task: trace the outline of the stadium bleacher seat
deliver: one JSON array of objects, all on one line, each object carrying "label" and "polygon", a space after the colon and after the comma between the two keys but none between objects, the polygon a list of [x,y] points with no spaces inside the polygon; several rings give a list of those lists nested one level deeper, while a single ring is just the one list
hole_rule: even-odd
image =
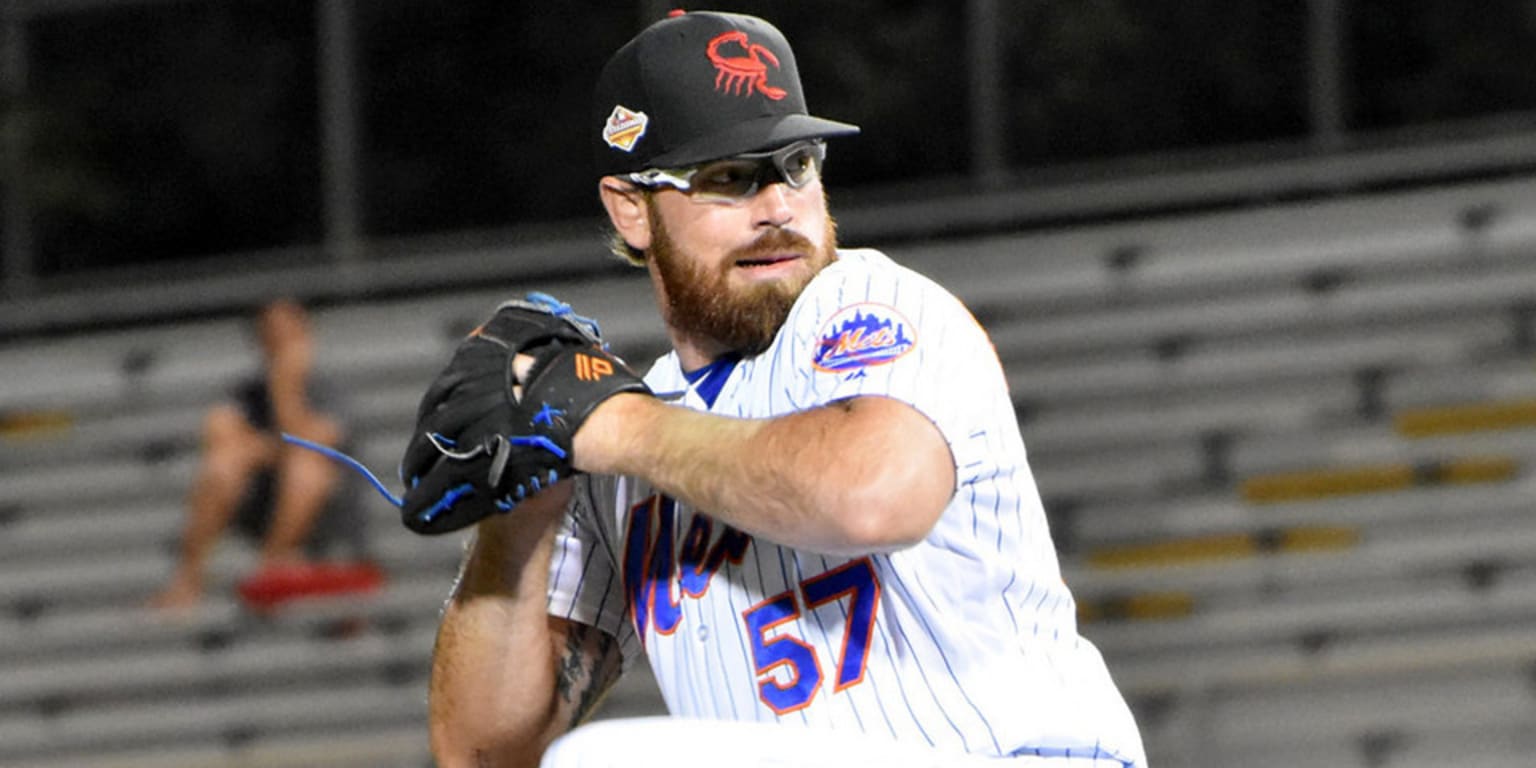
[{"label": "stadium bleacher seat", "polygon": [[[1098,646],[1138,712],[1154,765],[1408,767],[1524,764],[1536,743],[1526,724],[1536,708],[1529,680],[1536,659],[1536,520],[1530,517],[1536,443],[1536,186],[1525,180],[1395,191],[1029,232],[890,244],[891,255],[954,289],[990,330],[1003,363],[1086,636]],[[175,621],[146,614],[139,606],[168,573],[203,409],[252,364],[243,318],[229,316],[7,342],[0,357],[0,766],[93,768],[283,766],[426,767],[424,682],[437,618],[457,570],[462,538],[418,539],[403,530],[382,498],[366,500],[378,523],[374,550],[390,581],[374,595],[299,601],[266,616],[248,614],[230,594],[251,553],[223,550],[211,577],[220,596]],[[601,319],[609,342],[641,369],[667,345],[642,274],[322,306],[314,311],[322,369],[352,393],[359,457],[390,485],[421,392],[461,334],[505,299],[540,288]],[[642,665],[606,703],[602,717],[657,713],[662,704]]]}]

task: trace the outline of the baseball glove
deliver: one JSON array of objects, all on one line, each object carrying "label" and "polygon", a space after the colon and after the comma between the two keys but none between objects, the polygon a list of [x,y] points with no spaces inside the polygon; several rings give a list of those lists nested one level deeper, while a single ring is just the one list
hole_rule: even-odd
[{"label": "baseball glove", "polygon": [[[448,365],[427,390],[419,406],[415,430],[399,467],[406,489],[401,513],[406,527],[419,534],[439,534],[462,529],[490,515],[511,510],[521,500],[574,473],[572,465],[572,438],[593,409],[607,398],[623,392],[651,393],[642,380],[603,345],[596,323],[573,313],[569,306],[541,293],[530,293],[527,300],[502,303],[493,316],[463,341]],[[522,382],[514,375],[513,362],[520,353],[534,359]]]}]

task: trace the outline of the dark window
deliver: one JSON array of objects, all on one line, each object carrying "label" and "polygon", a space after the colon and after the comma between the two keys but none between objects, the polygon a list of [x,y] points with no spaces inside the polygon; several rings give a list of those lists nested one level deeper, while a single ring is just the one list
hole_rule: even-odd
[{"label": "dark window", "polygon": [[314,50],[314,14],[310,0],[261,0],[257,2],[187,2],[128,5],[43,16],[28,25],[31,52],[29,94],[33,108],[32,191],[38,271],[46,275],[87,266],[132,264],[318,241],[320,228]]},{"label": "dark window", "polygon": [[1530,58],[1536,49],[1536,4],[1525,0],[1489,0],[1482,2],[1439,0],[1406,3],[1390,0],[1354,0],[1348,21],[1350,65],[1347,69],[1351,110],[1350,128],[1370,130],[1491,116],[1536,108],[1536,71]]},{"label": "dark window", "polygon": [[377,235],[494,227],[599,213],[595,178],[592,174],[589,114],[593,86],[606,57],[633,33],[637,15],[631,3],[553,2],[534,5],[487,1],[442,3],[425,0],[373,0],[357,3],[362,122],[362,194],[366,232]]},{"label": "dark window", "polygon": [[1039,0],[1006,4],[1004,38],[1008,73],[1007,133],[1013,165],[1031,165],[1295,138],[1307,132],[1307,4],[1288,0],[1258,0],[1236,3],[1214,0],[1149,3],[1138,0]]}]

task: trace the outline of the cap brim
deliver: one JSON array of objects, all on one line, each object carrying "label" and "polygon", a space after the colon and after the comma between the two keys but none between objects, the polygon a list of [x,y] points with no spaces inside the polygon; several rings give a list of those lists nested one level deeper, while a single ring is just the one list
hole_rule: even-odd
[{"label": "cap brim", "polygon": [[861,130],[855,125],[799,114],[767,116],[737,124],[729,129],[689,143],[650,159],[651,167],[660,168],[681,167],[749,152],[774,149],[800,140],[855,135]]}]

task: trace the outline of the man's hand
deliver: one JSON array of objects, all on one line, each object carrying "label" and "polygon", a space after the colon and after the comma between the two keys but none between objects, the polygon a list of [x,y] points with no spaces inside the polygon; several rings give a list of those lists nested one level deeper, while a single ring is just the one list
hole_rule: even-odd
[{"label": "man's hand", "polygon": [[529,300],[506,302],[461,344],[447,368],[437,377],[421,401],[414,432],[401,463],[401,476],[407,488],[402,509],[403,524],[419,534],[436,534],[459,530],[497,512],[510,511],[519,501],[574,473],[572,437],[598,403],[622,392],[651,394],[639,377],[604,347],[595,323],[573,313],[568,306],[542,294],[529,294]]}]

